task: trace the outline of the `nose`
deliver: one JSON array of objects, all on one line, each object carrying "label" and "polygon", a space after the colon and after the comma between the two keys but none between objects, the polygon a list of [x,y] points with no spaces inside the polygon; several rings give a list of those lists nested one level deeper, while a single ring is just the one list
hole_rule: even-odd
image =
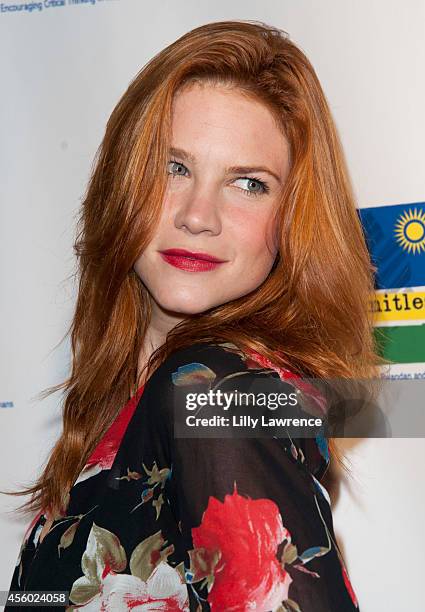
[{"label": "nose", "polygon": [[184,194],[176,209],[174,223],[176,228],[195,234],[206,232],[212,235],[218,235],[221,231],[221,223],[219,207],[219,196],[212,186],[208,187],[197,186],[195,184],[190,191]]}]

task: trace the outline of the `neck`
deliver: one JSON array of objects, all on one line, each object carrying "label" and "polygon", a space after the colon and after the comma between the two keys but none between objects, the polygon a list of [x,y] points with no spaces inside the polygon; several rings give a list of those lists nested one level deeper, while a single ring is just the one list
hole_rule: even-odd
[{"label": "neck", "polygon": [[188,318],[189,316],[164,309],[155,302],[152,297],[151,319],[140,349],[138,361],[138,386],[142,386],[145,382],[146,371],[142,373],[143,368],[154,351],[165,342],[167,334],[180,322]]}]

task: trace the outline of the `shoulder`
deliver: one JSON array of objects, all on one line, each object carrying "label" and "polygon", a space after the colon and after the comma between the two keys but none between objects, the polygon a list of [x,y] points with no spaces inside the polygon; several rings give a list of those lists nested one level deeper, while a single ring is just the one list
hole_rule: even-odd
[{"label": "shoulder", "polygon": [[[203,393],[211,389],[215,390],[266,393],[297,393],[300,407],[311,414],[319,414],[323,409],[322,399],[308,383],[289,369],[280,367],[273,361],[266,358],[254,351],[244,351],[233,343],[227,342],[209,342],[203,341],[172,351],[147,382],[146,395],[152,398],[158,419],[173,420],[173,411],[177,405],[183,405],[188,393]],[[311,473],[320,479],[326,470],[329,462],[328,440],[323,436],[312,438],[287,438],[286,433],[281,436],[285,439],[285,446],[297,463],[303,463]]]},{"label": "shoulder", "polygon": [[157,388],[163,385],[175,387],[188,386],[194,384],[208,384],[222,374],[246,369],[246,355],[234,345],[229,343],[216,343],[204,341],[173,350],[152,375],[147,384],[148,386]]},{"label": "shoulder", "polygon": [[246,391],[248,387],[271,391],[283,390],[283,387],[294,389],[301,394],[301,388],[295,384],[296,379],[301,381],[300,377],[296,375],[289,370],[279,367],[272,361],[252,350],[244,350],[230,342],[221,342],[203,341],[172,351],[152,375],[148,382],[148,387],[161,395],[182,391],[200,391],[202,387],[227,389],[228,385]]},{"label": "shoulder", "polygon": [[263,390],[275,391],[284,387],[291,387],[297,392],[299,402],[312,412],[325,414],[326,410],[325,399],[318,390],[306,379],[287,368],[278,365],[277,360],[270,359],[251,349],[243,349],[230,342],[210,342],[204,341],[178,349],[169,354],[153,375],[152,380],[158,385],[170,385],[174,388],[203,385],[212,386],[225,381],[227,376],[232,375],[232,384],[252,384],[263,380],[267,383]]},{"label": "shoulder", "polygon": [[233,343],[223,342],[202,341],[172,351],[154,372],[146,384],[144,394],[145,398],[150,397],[166,411],[171,409],[185,394],[215,390],[228,391],[237,389],[241,391],[249,391],[262,377],[279,379],[278,373],[272,369],[263,367],[260,363],[254,361],[248,353],[243,351]]}]

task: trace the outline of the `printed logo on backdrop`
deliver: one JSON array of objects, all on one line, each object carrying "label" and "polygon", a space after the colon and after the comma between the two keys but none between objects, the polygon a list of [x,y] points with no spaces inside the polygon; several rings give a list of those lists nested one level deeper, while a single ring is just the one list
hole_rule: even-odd
[{"label": "printed logo on backdrop", "polygon": [[40,1],[27,2],[23,1],[18,1],[0,2],[0,13],[5,14],[22,13],[26,12],[31,14],[34,13],[39,13],[45,10],[54,9],[59,9],[77,5],[91,5],[93,6],[99,3],[112,2],[116,2],[120,0],[44,0]]},{"label": "printed logo on backdrop", "polygon": [[425,202],[359,209],[359,213],[364,230],[372,261],[377,268],[375,289],[376,293],[371,304],[375,317],[375,328],[378,345],[382,355],[396,364],[391,367],[392,376],[400,378],[425,378]]}]

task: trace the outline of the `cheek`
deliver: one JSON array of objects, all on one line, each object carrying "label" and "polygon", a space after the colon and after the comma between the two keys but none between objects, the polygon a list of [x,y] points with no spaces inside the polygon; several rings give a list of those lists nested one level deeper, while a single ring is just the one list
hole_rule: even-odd
[{"label": "cheek", "polygon": [[145,281],[150,281],[155,275],[155,262],[154,255],[155,249],[151,250],[151,245],[149,245],[143,253],[139,257],[133,266],[135,271],[141,280]]},{"label": "cheek", "polygon": [[274,260],[277,250],[274,239],[274,229],[270,212],[267,214],[258,214],[248,215],[239,215],[233,220],[234,236],[234,241],[236,248],[245,259],[250,259],[254,263],[265,263],[266,266],[270,260]]}]

